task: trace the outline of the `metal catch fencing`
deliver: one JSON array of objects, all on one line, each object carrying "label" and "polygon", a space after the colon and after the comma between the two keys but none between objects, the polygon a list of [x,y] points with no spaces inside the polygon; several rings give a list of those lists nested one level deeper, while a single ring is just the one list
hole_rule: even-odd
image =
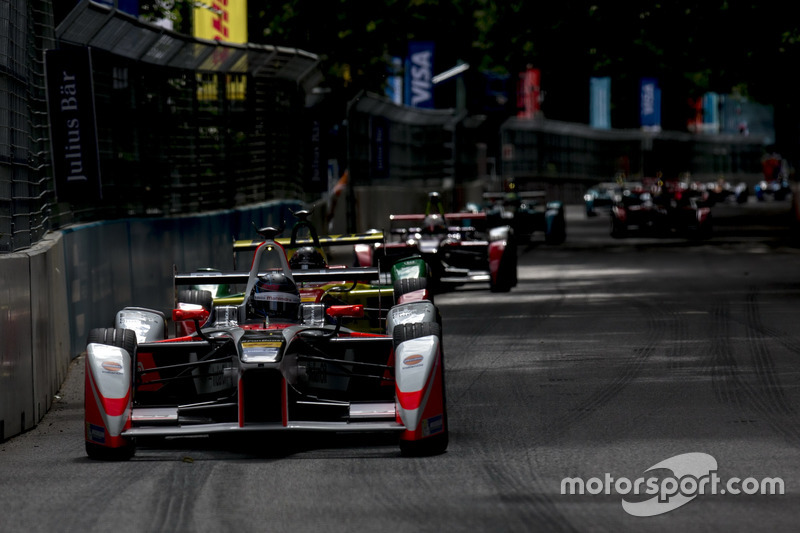
[{"label": "metal catch fencing", "polygon": [[53,47],[55,42],[51,1],[39,0],[4,0],[0,5],[0,253],[13,251],[28,247],[40,240],[50,226],[50,208],[55,199],[50,173],[50,155],[43,60],[44,50]]}]

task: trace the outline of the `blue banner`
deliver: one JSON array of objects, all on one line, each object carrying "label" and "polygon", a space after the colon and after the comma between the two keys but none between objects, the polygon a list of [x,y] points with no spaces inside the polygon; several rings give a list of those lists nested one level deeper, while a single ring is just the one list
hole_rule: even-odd
[{"label": "blue banner", "polygon": [[406,60],[404,100],[405,104],[413,107],[434,108],[433,87],[434,43],[429,41],[411,41],[408,45],[408,56]]},{"label": "blue banner", "polygon": [[385,95],[394,103],[398,105],[403,105],[403,77],[402,79],[403,62],[402,58],[392,56],[390,65],[387,67],[388,71],[387,84],[385,90]]},{"label": "blue banner", "polygon": [[642,78],[640,84],[640,117],[642,129],[649,130],[660,131],[661,127],[661,114],[660,109],[661,105],[661,94],[657,79],[653,78]]},{"label": "blue banner", "polygon": [[599,129],[611,129],[610,105],[611,99],[610,95],[611,87],[611,77],[592,77],[590,83],[590,123],[591,127]]},{"label": "blue banner", "polygon": [[710,92],[703,95],[703,130],[706,132],[718,133],[720,129],[719,102],[719,95],[716,93]]}]

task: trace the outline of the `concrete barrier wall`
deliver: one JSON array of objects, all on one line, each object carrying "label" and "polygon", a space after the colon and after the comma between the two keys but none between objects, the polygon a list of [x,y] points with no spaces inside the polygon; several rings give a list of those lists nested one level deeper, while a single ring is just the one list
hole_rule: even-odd
[{"label": "concrete barrier wall", "polygon": [[34,427],[52,405],[53,398],[63,384],[70,361],[83,352],[89,330],[99,327],[111,327],[117,311],[126,306],[143,306],[169,312],[173,305],[172,274],[174,264],[181,272],[203,267],[231,269],[233,265],[232,242],[233,238],[256,238],[254,226],[280,225],[282,220],[292,220],[288,209],[299,210],[301,203],[271,202],[244,208],[200,215],[165,219],[132,219],[80,225],[49,235],[27,252],[0,255],[0,440],[4,440]]},{"label": "concrete barrier wall", "polygon": [[70,360],[69,343],[69,315],[66,294],[63,237],[53,233],[26,252],[0,256],[0,436],[3,440],[35,426],[51,406],[53,397],[63,383]]},{"label": "concrete barrier wall", "polygon": [[30,258],[26,253],[3,255],[0,259],[0,424],[4,438],[30,428],[35,424],[33,405],[33,362],[31,356],[31,307]]},{"label": "concrete barrier wall", "polygon": [[183,272],[209,267],[227,270],[233,269],[232,240],[258,238],[254,226],[280,225],[282,220],[292,220],[289,209],[298,210],[302,205],[298,203],[270,202],[244,208],[183,217],[155,219],[132,219],[79,226],[64,231],[68,304],[71,336],[70,354],[74,357],[84,350],[88,333],[92,328],[112,327],[116,312],[127,306],[147,307],[165,312],[169,316],[174,305],[173,266]]}]

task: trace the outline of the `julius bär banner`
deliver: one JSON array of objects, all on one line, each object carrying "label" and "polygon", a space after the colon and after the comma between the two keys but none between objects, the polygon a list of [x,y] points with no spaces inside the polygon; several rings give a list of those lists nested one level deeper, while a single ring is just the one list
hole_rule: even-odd
[{"label": "julius b\u00e4r banner", "polygon": [[61,201],[89,201],[101,199],[102,195],[91,62],[91,50],[86,47],[69,47],[61,49],[46,50],[45,57],[47,92],[52,158],[57,198]]}]

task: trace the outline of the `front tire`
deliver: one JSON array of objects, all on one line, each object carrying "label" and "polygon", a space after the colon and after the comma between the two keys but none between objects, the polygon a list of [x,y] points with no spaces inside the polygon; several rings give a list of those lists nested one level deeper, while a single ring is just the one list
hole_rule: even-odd
[{"label": "front tire", "polygon": [[85,443],[85,448],[87,456],[92,460],[107,461],[123,461],[131,459],[135,454],[135,443],[131,441],[123,447],[111,448],[88,442]]},{"label": "front tire", "polygon": [[[128,352],[134,364],[137,345],[137,339],[136,334],[133,330],[120,328],[97,328],[90,330],[87,339],[87,345],[92,343],[108,345],[121,348]],[[134,439],[126,439],[126,443],[122,446],[113,448],[86,441],[85,446],[86,453],[89,458],[94,460],[113,461],[127,460],[134,456],[136,448]]]},{"label": "front tire", "polygon": [[425,323],[403,324],[395,327],[393,334],[395,347],[407,340],[432,335],[439,337],[441,357],[440,361],[441,367],[440,373],[442,396],[442,421],[444,429],[441,433],[421,440],[415,441],[400,440],[399,444],[401,455],[408,457],[417,457],[437,455],[444,453],[449,445],[449,425],[447,413],[445,369],[443,347],[441,333],[441,325],[433,322]]}]

